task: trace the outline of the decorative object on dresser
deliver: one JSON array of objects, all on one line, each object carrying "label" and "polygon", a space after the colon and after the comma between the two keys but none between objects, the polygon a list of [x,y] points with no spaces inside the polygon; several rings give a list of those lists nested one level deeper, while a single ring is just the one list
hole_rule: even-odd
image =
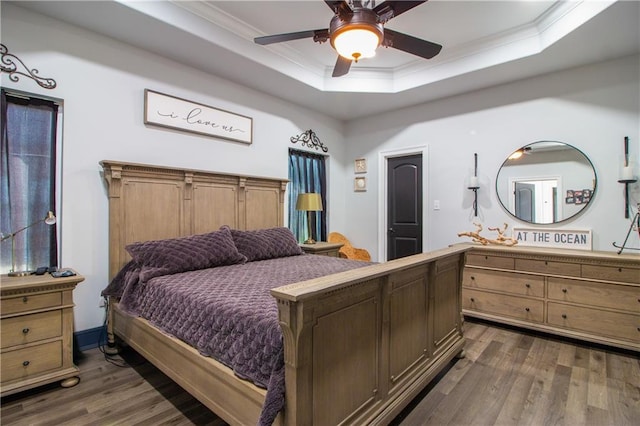
[{"label": "decorative object on dresser", "polygon": [[50,226],[56,223],[57,219],[52,211],[48,211],[48,212],[44,218],[19,229],[9,234],[2,234],[1,242],[7,240],[5,239],[11,238],[12,268],[8,275],[8,276],[12,277],[25,276],[31,274],[31,271],[16,271],[15,248],[15,236],[19,233],[28,229],[38,224],[43,222]]},{"label": "decorative object on dresser", "polygon": [[333,257],[339,257],[339,251],[343,244],[344,243],[340,243],[324,242],[319,241],[314,244],[300,244],[300,246],[304,252],[310,254],[323,255]]},{"label": "decorative object on dresser", "polygon": [[470,178],[468,183],[467,188],[474,192],[474,199],[473,203],[474,217],[478,217],[478,206],[477,202],[478,198],[477,192],[480,186],[479,184],[478,171],[478,157],[477,153],[474,153],[474,170],[473,174]]},{"label": "decorative object on dresser", "polygon": [[315,222],[311,219],[315,217],[313,212],[323,210],[321,194],[317,193],[300,193],[297,198],[296,209],[298,210],[307,212],[307,225],[308,237],[303,244],[315,244],[316,242],[313,238],[312,230],[315,229]]},{"label": "decorative object on dresser", "polygon": [[79,382],[78,369],[73,363],[73,291],[78,283],[85,279],[80,275],[56,278],[46,274],[15,277],[4,276],[0,279],[1,327],[1,344],[0,355],[1,363],[0,392],[3,396],[61,380],[62,387],[71,387]]},{"label": "decorative object on dresser", "polygon": [[[463,351],[461,299],[462,268],[467,245],[414,255],[381,264],[368,265],[271,289],[276,328],[270,329],[276,335],[281,334],[285,402],[273,425],[348,424],[387,424]],[[138,241],[144,244],[153,240],[179,238],[218,229],[225,224],[234,224],[233,229],[245,231],[283,226],[286,180],[241,176],[155,166],[102,161],[109,197],[110,277],[115,277],[131,259],[125,247]],[[116,335],[230,424],[258,424],[268,391],[236,376],[233,370],[214,358],[204,356],[195,348],[159,329],[146,320],[126,313],[116,298],[109,296],[108,340],[111,346]],[[299,268],[286,268],[293,260],[325,265],[348,262],[344,259],[317,258],[303,255],[265,260],[282,265],[276,270],[286,274],[298,274]],[[200,274],[219,273],[218,268],[244,273],[246,263],[185,272],[187,280]],[[218,297],[217,292],[206,292],[211,297]],[[173,279],[163,275],[154,279]]]},{"label": "decorative object on dresser", "polygon": [[639,351],[640,347],[640,257],[630,255],[617,255],[613,253],[526,247],[514,247],[507,250],[492,246],[472,248],[467,254],[463,277],[463,313],[466,315],[564,336]]},{"label": "decorative object on dresser", "polygon": [[483,245],[496,244],[494,245],[512,246],[518,243],[516,239],[509,237],[505,237],[504,233],[508,227],[508,223],[504,223],[502,229],[497,227],[489,227],[488,230],[497,232],[498,236],[494,239],[489,239],[480,235],[480,233],[483,229],[482,224],[478,223],[473,223],[476,227],[476,231],[471,231],[458,233],[458,237],[466,236],[471,238],[473,242],[479,243]]}]

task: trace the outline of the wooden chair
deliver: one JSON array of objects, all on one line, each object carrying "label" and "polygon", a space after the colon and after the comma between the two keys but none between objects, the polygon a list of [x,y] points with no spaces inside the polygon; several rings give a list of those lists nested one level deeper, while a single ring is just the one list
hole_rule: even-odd
[{"label": "wooden chair", "polygon": [[337,243],[343,243],[344,245],[340,248],[339,253],[339,257],[344,258],[363,261],[371,261],[371,257],[369,253],[366,249],[356,248],[352,246],[350,242],[345,236],[340,233],[336,232],[331,232],[328,236],[328,242]]}]

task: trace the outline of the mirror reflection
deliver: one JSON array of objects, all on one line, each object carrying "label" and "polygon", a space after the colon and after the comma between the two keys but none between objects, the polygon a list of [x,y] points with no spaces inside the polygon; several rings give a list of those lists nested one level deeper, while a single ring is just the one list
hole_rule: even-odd
[{"label": "mirror reflection", "polygon": [[553,141],[538,141],[525,146],[517,150],[506,159],[499,170],[496,182],[496,188],[499,201],[510,214],[519,219],[534,224],[547,224],[560,222],[569,219],[584,209],[593,197],[596,186],[596,174],[591,161],[579,150],[569,144]]}]

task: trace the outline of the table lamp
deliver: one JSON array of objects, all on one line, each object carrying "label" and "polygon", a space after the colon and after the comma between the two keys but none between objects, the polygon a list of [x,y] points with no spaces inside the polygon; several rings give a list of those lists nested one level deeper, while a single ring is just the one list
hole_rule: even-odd
[{"label": "table lamp", "polygon": [[322,203],[321,194],[317,193],[299,193],[297,200],[296,209],[302,211],[307,211],[308,218],[307,222],[308,228],[308,238],[303,244],[315,244],[316,242],[312,237],[312,223],[311,211],[323,211]]}]

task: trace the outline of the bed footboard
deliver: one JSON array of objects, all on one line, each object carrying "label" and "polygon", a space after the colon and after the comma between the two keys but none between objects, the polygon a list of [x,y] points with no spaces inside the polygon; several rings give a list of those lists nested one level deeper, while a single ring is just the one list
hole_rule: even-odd
[{"label": "bed footboard", "polygon": [[277,288],[271,291],[278,302],[280,321],[284,337],[286,373],[286,396],[285,425],[387,424],[455,357],[462,353],[464,342],[462,330],[461,299],[461,273],[464,263],[464,246],[417,255]]}]

